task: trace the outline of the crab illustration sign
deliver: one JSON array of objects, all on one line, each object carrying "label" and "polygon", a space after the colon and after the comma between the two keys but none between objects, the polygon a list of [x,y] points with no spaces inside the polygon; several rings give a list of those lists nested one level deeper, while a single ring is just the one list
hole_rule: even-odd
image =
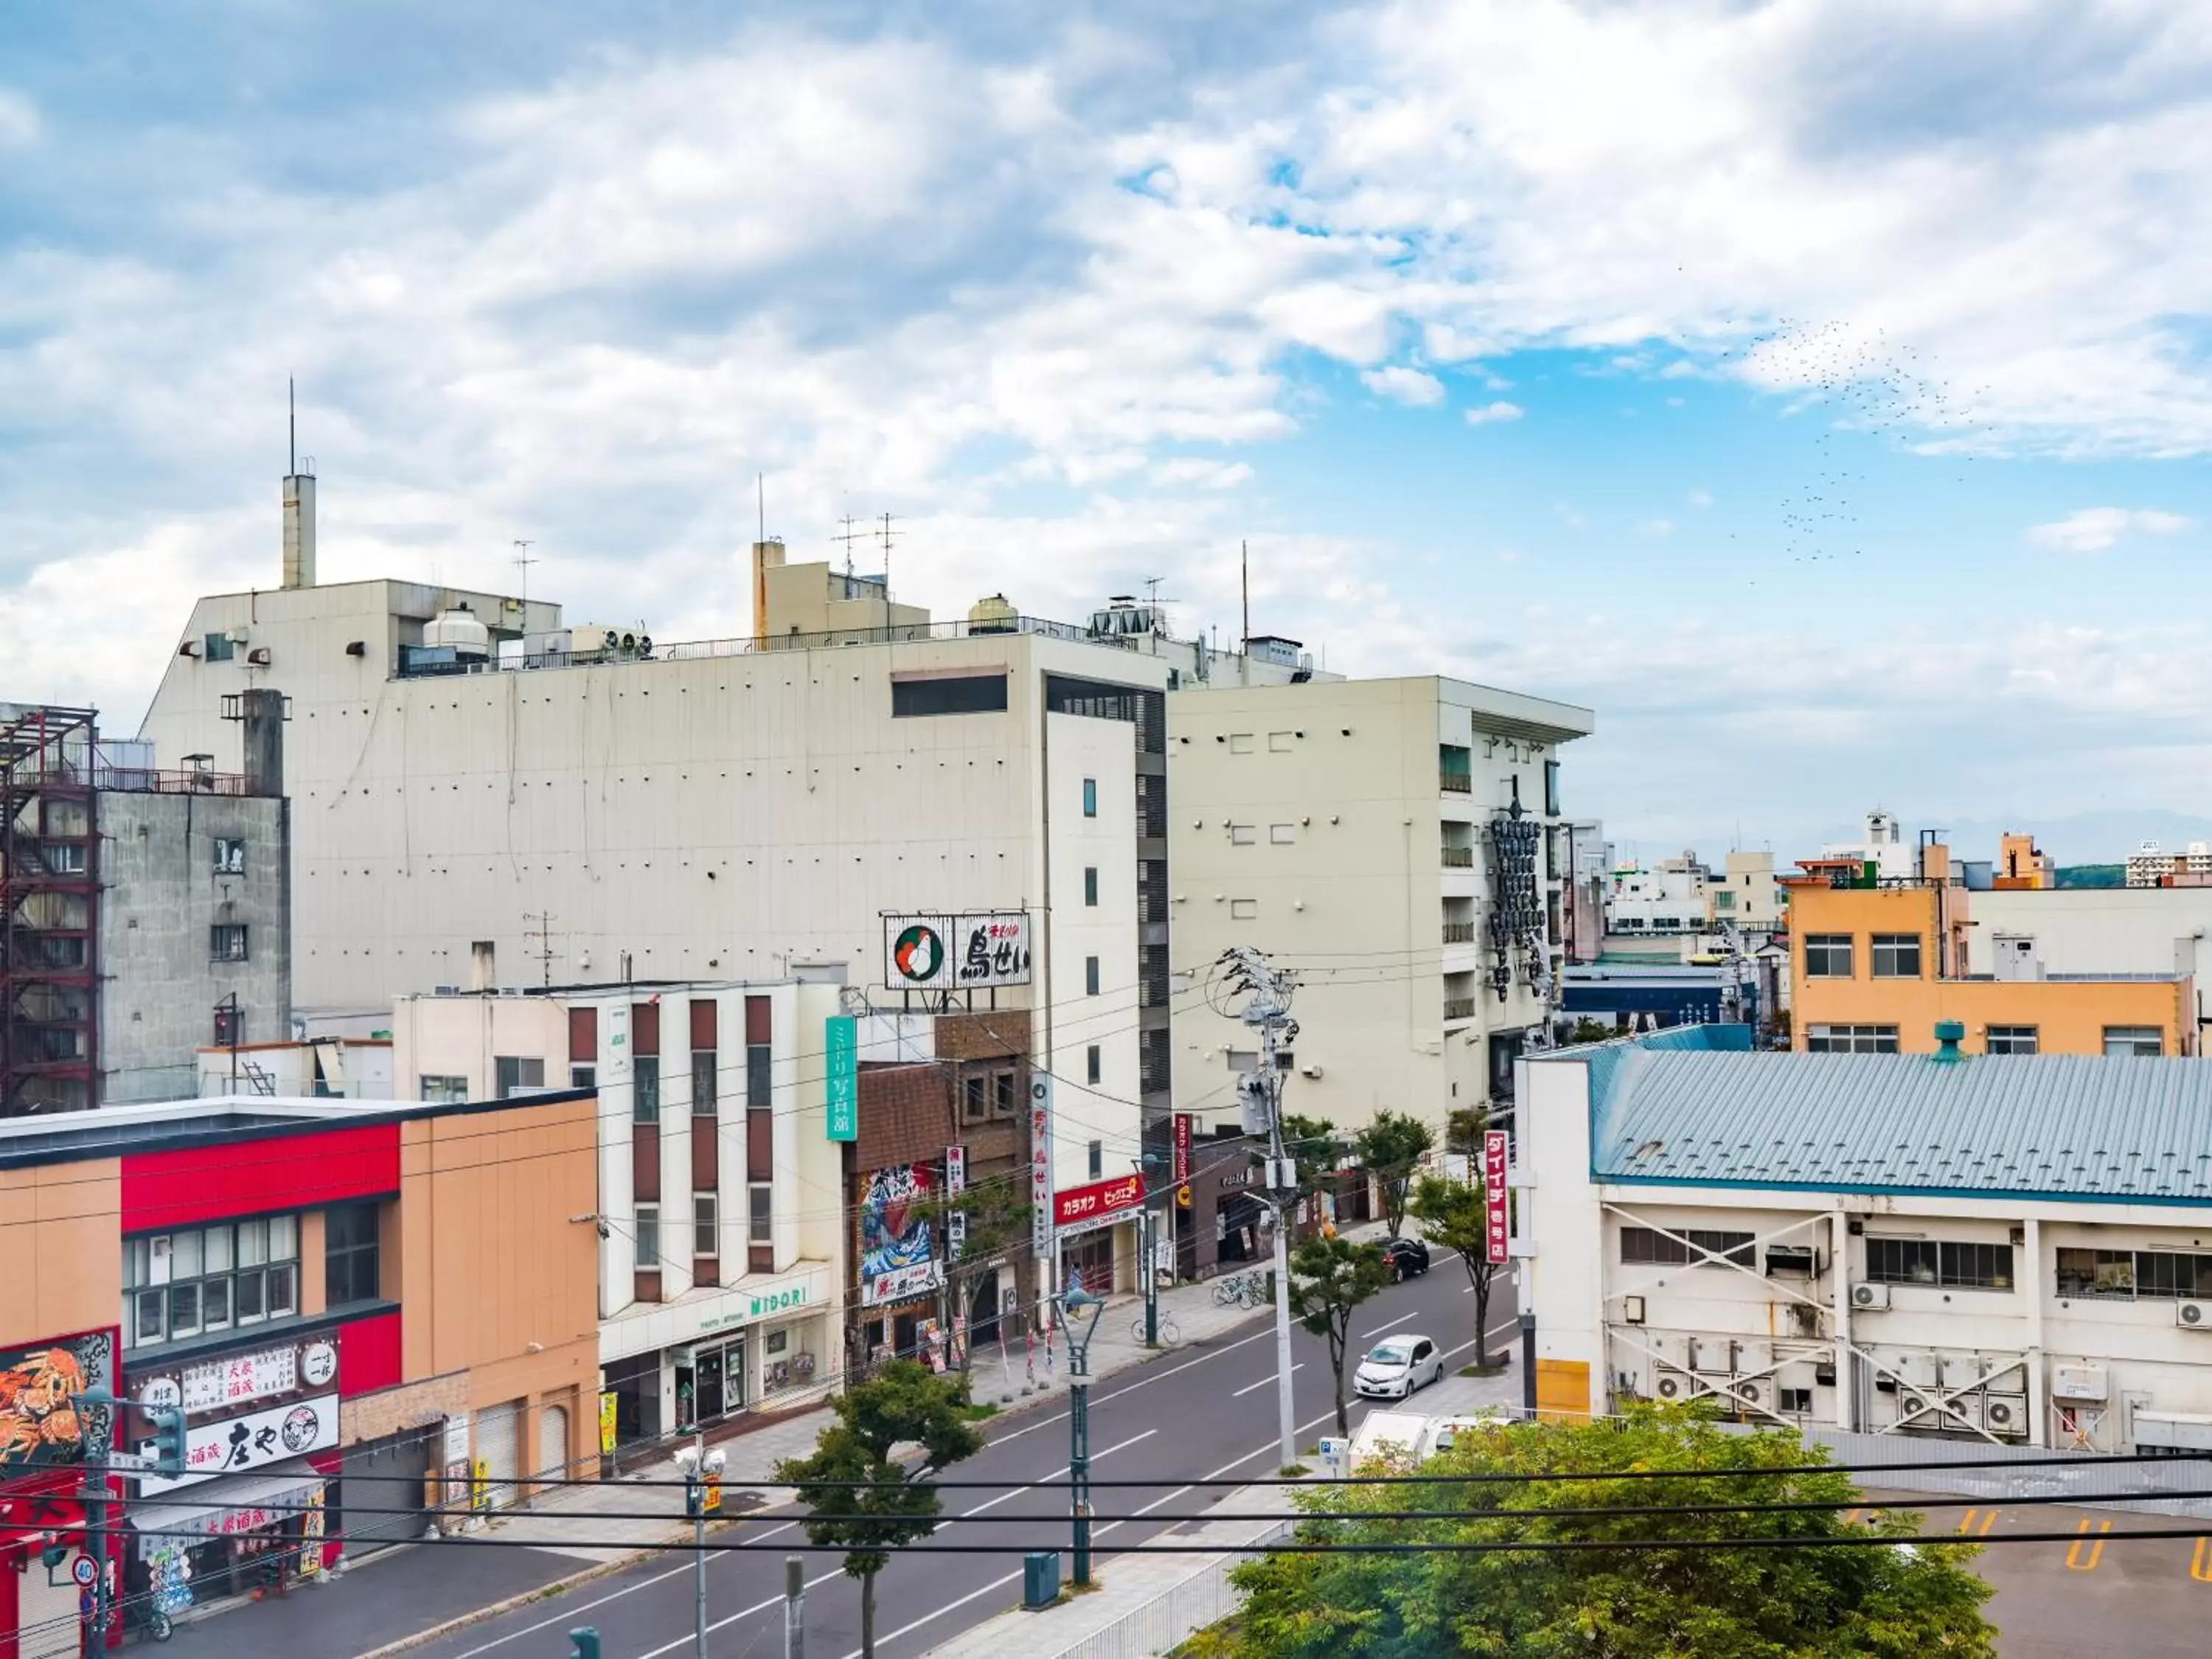
[{"label": "crab illustration sign", "polygon": [[0,1352],[0,1471],[82,1463],[87,1443],[109,1440],[113,1431],[112,1411],[101,1407],[80,1413],[71,1396],[88,1392],[112,1393],[117,1384],[115,1332],[101,1330]]},{"label": "crab illustration sign", "polygon": [[1029,917],[1024,911],[935,915],[896,915],[885,916],[885,986],[893,990],[969,990],[1028,984],[1032,975]]}]

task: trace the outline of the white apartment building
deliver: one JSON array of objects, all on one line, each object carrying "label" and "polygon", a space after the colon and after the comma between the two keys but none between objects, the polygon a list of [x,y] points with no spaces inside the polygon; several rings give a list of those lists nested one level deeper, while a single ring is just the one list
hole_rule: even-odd
[{"label": "white apartment building", "polygon": [[[557,605],[381,580],[212,596],[198,600],[141,730],[163,756],[235,750],[225,700],[258,686],[289,698],[286,784],[294,803],[295,997],[301,1006],[362,1008],[400,993],[468,984],[478,950],[491,951],[519,983],[843,977],[885,1006],[999,1006],[1031,1009],[1068,1133],[1056,1136],[1055,1186],[1085,1185],[1090,1139],[1134,1158],[1144,1134],[1165,1156],[1169,1095],[1164,659],[987,601],[963,623],[891,605],[880,581],[785,562],[780,543],[756,547],[750,581],[763,609],[749,636],[670,645],[635,624],[564,626]],[[962,961],[920,989],[888,962],[897,917],[950,919],[989,913],[1023,921],[1022,966],[972,979]]]},{"label": "white apartment building", "polygon": [[1518,1162],[1527,1292],[1536,1318],[1539,1407],[1559,1413],[1604,1413],[1626,1399],[1710,1400],[1742,1419],[1830,1430],[2112,1452],[2212,1448],[2212,1187],[2203,1126],[2212,1120],[2212,1074],[2201,1061],[2074,1056],[1741,1053],[1741,1028],[1708,1027],[1560,1052],[1527,1063]]},{"label": "white apartment building", "polygon": [[1917,875],[1915,848],[1902,840],[1902,827],[1895,815],[1878,807],[1865,814],[1862,838],[1856,842],[1829,843],[1822,847],[1823,858],[1850,858],[1862,863],[1875,865],[1877,877],[1882,879],[1905,879]]},{"label": "white apartment building", "polygon": [[1288,1109],[1355,1131],[1385,1108],[1417,1115],[1442,1132],[1449,1112],[1510,1097],[1512,1058],[1550,1019],[1563,953],[1560,898],[1569,865],[1558,787],[1562,746],[1594,729],[1589,710],[1437,677],[1228,687],[1179,692],[1169,700],[1170,845],[1177,988],[1174,1018],[1175,1101],[1206,1126],[1234,1119],[1237,1075],[1257,1062],[1248,1032],[1209,1008],[1203,988],[1207,968],[1230,945],[1256,945],[1299,975]]},{"label": "white apartment building", "polygon": [[2192,840],[2183,852],[2167,852],[2156,840],[2144,840],[2125,861],[2125,884],[2130,889],[2157,887],[2177,876],[2212,881],[2212,843]]},{"label": "white apartment building", "polygon": [[1662,860],[1654,867],[1634,863],[1612,871],[1607,902],[1607,932],[1620,934],[1662,934],[1697,933],[1706,926],[1710,872],[1692,852],[1686,850],[1679,857]]},{"label": "white apartment building", "polygon": [[393,1010],[392,1055],[401,1098],[455,1101],[501,1098],[540,1089],[596,1088],[599,1097],[599,1235],[601,1393],[613,1398],[616,1446],[690,1431],[756,1406],[785,1404],[837,1377],[842,1361],[840,1289],[845,1283],[842,1146],[826,1134],[824,1020],[841,1012],[840,987],[788,980],[769,982],[654,982],[524,991],[492,989],[399,997]]}]

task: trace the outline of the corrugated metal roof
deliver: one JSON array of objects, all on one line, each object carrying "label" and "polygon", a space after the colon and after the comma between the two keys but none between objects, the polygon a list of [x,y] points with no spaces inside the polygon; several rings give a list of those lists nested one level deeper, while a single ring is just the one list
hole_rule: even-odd
[{"label": "corrugated metal roof", "polygon": [[1601,1179],[1744,1183],[1840,1189],[2044,1194],[2212,1204],[2212,1060],[2088,1056],[1972,1056],[1946,1061],[1929,1056],[1679,1052],[1634,1042],[1611,1047],[1591,1073],[1593,1173]]}]

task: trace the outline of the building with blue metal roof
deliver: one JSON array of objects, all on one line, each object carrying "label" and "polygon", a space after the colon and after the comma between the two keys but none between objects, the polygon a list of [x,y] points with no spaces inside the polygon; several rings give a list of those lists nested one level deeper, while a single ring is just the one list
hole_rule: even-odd
[{"label": "building with blue metal roof", "polygon": [[1537,1316],[1537,1405],[1546,1412],[1603,1412],[1624,1398],[1707,1399],[1746,1420],[2092,1450],[2212,1449],[2212,1065],[2196,1058],[1963,1055],[1949,1027],[1934,1054],[1751,1053],[1743,1028],[1718,1025],[1565,1050],[1525,1061],[1518,1167],[1526,1299]]}]

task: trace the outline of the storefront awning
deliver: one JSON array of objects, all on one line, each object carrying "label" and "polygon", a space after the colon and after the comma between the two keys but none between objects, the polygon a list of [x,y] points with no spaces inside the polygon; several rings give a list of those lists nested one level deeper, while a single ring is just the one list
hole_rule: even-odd
[{"label": "storefront awning", "polygon": [[211,1480],[192,1491],[189,1498],[132,1503],[126,1515],[130,1523],[151,1540],[167,1537],[216,1537],[252,1531],[294,1520],[325,1480],[302,1460],[295,1466],[254,1477]]}]

